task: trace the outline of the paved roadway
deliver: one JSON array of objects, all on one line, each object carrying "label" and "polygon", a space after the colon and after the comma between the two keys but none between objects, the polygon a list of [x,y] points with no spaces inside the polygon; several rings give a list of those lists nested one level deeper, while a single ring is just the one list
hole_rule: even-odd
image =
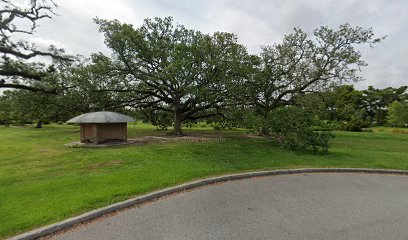
[{"label": "paved roadway", "polygon": [[172,239],[176,240],[191,239],[330,239],[371,239],[408,239],[408,176],[340,173],[312,173],[264,177],[233,181],[206,187],[178,194],[122,212],[69,231],[52,239]]}]

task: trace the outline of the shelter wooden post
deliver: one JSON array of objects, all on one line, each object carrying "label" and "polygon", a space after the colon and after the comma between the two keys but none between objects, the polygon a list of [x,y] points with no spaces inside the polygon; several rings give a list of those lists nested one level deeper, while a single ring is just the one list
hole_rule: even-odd
[{"label": "shelter wooden post", "polygon": [[95,122],[93,125],[93,144],[96,144],[94,145],[98,144],[98,130],[97,125]]},{"label": "shelter wooden post", "polygon": [[80,124],[80,141],[83,142],[85,141],[85,126],[82,124]]},{"label": "shelter wooden post", "polygon": [[123,131],[123,140],[126,141],[127,141],[127,123],[124,123],[122,129],[123,129],[122,133]]}]

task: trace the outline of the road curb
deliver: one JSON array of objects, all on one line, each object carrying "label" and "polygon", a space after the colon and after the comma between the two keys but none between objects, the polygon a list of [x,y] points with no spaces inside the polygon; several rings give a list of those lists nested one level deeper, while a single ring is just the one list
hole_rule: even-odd
[{"label": "road curb", "polygon": [[136,197],[85,213],[59,222],[36,229],[10,238],[8,240],[30,240],[35,239],[61,231],[102,216],[115,212],[143,203],[171,194],[216,183],[234,180],[256,177],[291,174],[310,173],[361,173],[384,174],[391,174],[408,175],[408,170],[397,170],[375,169],[349,168],[310,168],[306,169],[297,169],[275,170],[252,172],[234,174],[208,178],[195,181],[160,190]]}]

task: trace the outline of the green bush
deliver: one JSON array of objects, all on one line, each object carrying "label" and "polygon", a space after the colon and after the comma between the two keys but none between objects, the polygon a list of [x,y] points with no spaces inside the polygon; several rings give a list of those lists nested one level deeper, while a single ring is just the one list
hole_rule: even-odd
[{"label": "green bush", "polygon": [[338,123],[336,122],[325,120],[320,120],[319,118],[315,117],[314,123],[315,121],[313,128],[312,126],[313,131],[332,131],[338,128]]},{"label": "green bush", "polygon": [[278,108],[271,112],[268,117],[268,121],[265,122],[264,131],[266,130],[269,139],[280,142],[285,148],[296,151],[303,150],[310,147],[316,152],[318,152],[320,148],[325,155],[328,151],[330,141],[334,136],[331,132],[325,131],[313,131],[314,126],[320,125],[316,123],[317,119],[314,119],[312,114],[300,108],[292,106]]}]

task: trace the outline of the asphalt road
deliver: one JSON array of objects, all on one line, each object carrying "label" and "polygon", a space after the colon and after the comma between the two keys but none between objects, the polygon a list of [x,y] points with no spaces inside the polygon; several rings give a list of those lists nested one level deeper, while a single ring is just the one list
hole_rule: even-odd
[{"label": "asphalt road", "polygon": [[107,217],[69,231],[52,239],[172,239],[176,240],[189,239],[329,239],[394,239],[408,239],[408,176],[340,173],[316,173],[273,176],[233,181],[206,187],[178,194]]}]

